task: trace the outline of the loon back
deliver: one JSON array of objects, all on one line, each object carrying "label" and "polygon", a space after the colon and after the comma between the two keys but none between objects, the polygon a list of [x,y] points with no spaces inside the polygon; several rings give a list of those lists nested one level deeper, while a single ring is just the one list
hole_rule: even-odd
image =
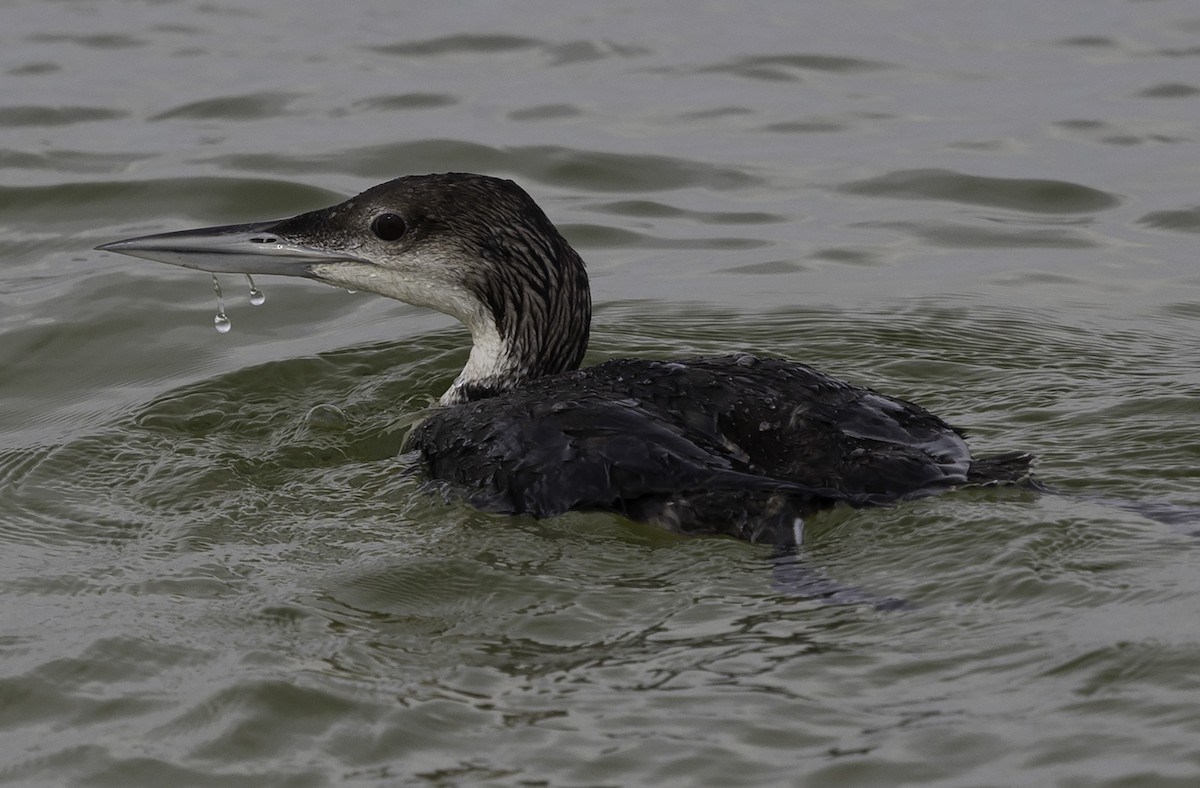
[{"label": "loon back", "polygon": [[399,177],[331,207],[280,220],[173,232],[105,244],[97,248],[206,271],[298,276],[436,309],[459,319],[472,334],[468,363],[441,399],[443,407],[414,428],[409,441],[431,476],[465,490],[470,500],[484,509],[543,517],[575,509],[610,510],[689,533],[725,533],[754,541],[795,542],[801,517],[838,502],[857,506],[894,502],[967,484],[1016,482],[1028,474],[1031,456],[1015,454],[973,461],[960,433],[920,407],[835,380],[801,364],[739,356],[671,362],[617,361],[576,372],[587,348],[591,312],[590,289],[582,260],[529,195],[512,181],[465,173]]},{"label": "loon back", "polygon": [[855,506],[886,504],[975,483],[1017,482],[1029,474],[1030,455],[1017,454],[988,459],[976,466],[960,433],[923,408],[833,379],[805,365],[745,355],[677,361],[617,360],[575,372],[543,378],[506,395],[439,410],[413,429],[407,447],[420,453],[432,477],[454,483],[479,509],[544,517],[575,510],[611,511],[688,534],[723,534],[785,546],[797,542],[802,518],[840,502]]}]

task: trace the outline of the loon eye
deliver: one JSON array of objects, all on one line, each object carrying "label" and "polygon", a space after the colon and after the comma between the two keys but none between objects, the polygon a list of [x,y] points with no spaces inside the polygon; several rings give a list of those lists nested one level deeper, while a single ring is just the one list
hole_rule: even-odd
[{"label": "loon eye", "polygon": [[403,236],[407,228],[404,219],[395,213],[384,213],[374,218],[370,225],[371,231],[379,238],[384,241],[395,241]]}]

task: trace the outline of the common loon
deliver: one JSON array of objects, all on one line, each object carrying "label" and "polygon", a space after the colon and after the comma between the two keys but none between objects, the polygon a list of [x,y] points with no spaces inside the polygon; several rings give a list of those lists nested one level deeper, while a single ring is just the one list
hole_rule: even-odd
[{"label": "common loon", "polygon": [[473,344],[466,364],[433,411],[413,428],[406,441],[433,480],[442,480],[484,511],[547,517],[573,510],[607,510],[689,534],[723,534],[782,547],[797,543],[805,516],[838,503],[859,506],[886,504],[975,484],[1020,483],[1029,476],[1033,456],[1020,452],[973,459],[961,432],[917,405],[837,380],[802,364],[745,354],[666,361],[622,359],[579,370],[589,339],[592,306],[584,262],[528,194],[513,181],[473,174],[448,173],[403,177],[378,185],[338,205],[280,220],[164,233],[105,244],[96,248],[205,271],[306,277],[342,288],[372,292],[449,314],[469,328]]}]

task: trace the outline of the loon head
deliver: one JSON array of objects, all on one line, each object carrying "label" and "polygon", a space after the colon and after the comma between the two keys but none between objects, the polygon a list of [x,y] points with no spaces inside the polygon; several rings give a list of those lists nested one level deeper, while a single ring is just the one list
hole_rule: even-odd
[{"label": "loon head", "polygon": [[281,220],[178,231],[103,244],[98,249],[215,273],[273,274],[311,278],[341,288],[368,291],[449,314],[467,325],[474,343],[466,366],[441,401],[446,405],[489,396],[533,378],[578,368],[586,349],[590,323],[590,294],[583,262],[530,196],[513,181],[473,174],[451,173],[403,177],[374,187],[338,205]]}]

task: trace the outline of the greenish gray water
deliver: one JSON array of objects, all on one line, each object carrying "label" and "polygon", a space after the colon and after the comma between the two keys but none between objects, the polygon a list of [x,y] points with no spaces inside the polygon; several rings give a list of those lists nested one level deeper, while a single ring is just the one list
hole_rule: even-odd
[{"label": "greenish gray water", "polygon": [[[1200,323],[1200,80],[1200,12],[1189,1],[1068,3],[850,2],[798,9],[791,3],[603,5],[575,11],[542,1],[396,10],[388,4],[24,2],[0,4],[0,691],[0,781],[22,785],[271,785],[668,784],[1185,786],[1200,780]],[[615,517],[578,514],[543,522],[487,516],[424,490],[397,453],[409,417],[442,391],[466,358],[465,334],[445,318],[369,296],[265,278],[266,305],[252,308],[240,279],[223,278],[233,333],[217,335],[206,276],[90,251],[95,244],[140,233],[284,215],[327,204],[399,173],[477,170],[518,179],[588,259],[598,308],[590,359],[747,351],[791,357],[921,403],[970,430],[979,451],[1030,449],[1054,495],[976,489],[881,511],[834,512],[810,522],[803,560],[837,582],[911,602],[905,611],[825,603],[791,594],[759,548],[722,539],[683,540]]]}]

